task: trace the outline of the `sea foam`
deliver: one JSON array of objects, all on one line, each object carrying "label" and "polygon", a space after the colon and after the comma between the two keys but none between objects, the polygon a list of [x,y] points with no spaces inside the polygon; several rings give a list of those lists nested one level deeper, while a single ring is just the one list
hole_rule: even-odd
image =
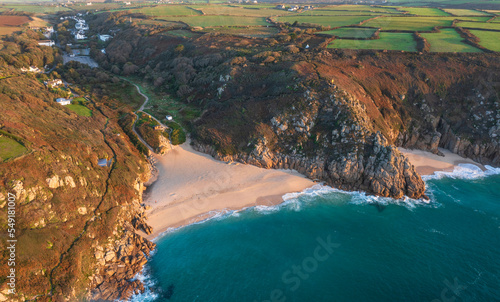
[{"label": "sea foam", "polygon": [[446,177],[460,179],[472,179],[481,178],[494,175],[500,174],[500,168],[496,168],[485,164],[485,171],[473,164],[459,164],[454,168],[453,172],[449,172],[437,171],[432,175],[421,176],[425,180],[440,179]]}]

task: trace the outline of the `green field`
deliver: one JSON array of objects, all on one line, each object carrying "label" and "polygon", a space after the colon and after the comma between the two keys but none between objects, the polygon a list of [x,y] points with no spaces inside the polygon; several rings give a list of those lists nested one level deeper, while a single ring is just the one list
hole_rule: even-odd
[{"label": "green field", "polygon": [[416,43],[413,37],[413,34],[407,33],[388,33],[380,32],[380,39],[372,40],[346,40],[338,39],[329,44],[327,48],[355,49],[364,49],[387,50],[391,50],[408,51],[412,52],[417,50],[416,47]]},{"label": "green field", "polygon": [[488,15],[490,14],[485,12],[469,9],[444,9],[444,11],[456,16],[479,16]]},{"label": "green field", "polygon": [[196,27],[205,27],[228,26],[264,26],[270,24],[266,22],[264,17],[253,17],[231,16],[187,16],[185,17],[170,17],[164,18],[170,21],[178,21],[183,22],[191,26]]},{"label": "green field", "polygon": [[481,50],[468,44],[461,42],[463,39],[458,32],[454,29],[446,28],[448,29],[441,29],[439,33],[424,33],[420,34],[430,43],[430,51],[433,52],[482,52]]},{"label": "green field", "polygon": [[205,30],[205,32],[216,32],[222,34],[226,34],[238,36],[266,38],[276,34],[280,31],[275,27],[219,27],[214,28],[210,28]]},{"label": "green field", "polygon": [[443,17],[439,18],[431,17],[381,17],[374,20],[369,21],[363,24],[363,26],[378,28],[380,28],[383,30],[391,30],[414,31],[430,31],[436,26],[451,26],[454,18]]},{"label": "green field", "polygon": [[74,104],[70,104],[72,105],[66,105],[65,107],[73,111],[79,115],[82,116],[88,117],[92,116],[92,111],[86,107],[82,105]]},{"label": "green field", "polygon": [[480,39],[480,45],[488,49],[493,51],[500,52],[500,32],[488,31],[474,30],[470,30],[471,33]]},{"label": "green field", "polygon": [[385,15],[385,13],[381,13],[365,11],[361,11],[339,10],[322,10],[316,9],[314,10],[308,10],[300,13],[297,15],[304,16],[374,16]]},{"label": "green field", "polygon": [[131,12],[137,12],[142,13],[148,16],[160,17],[171,16],[192,16],[199,15],[203,14],[199,11],[183,5],[165,5],[163,6],[148,7],[144,8],[131,10]]},{"label": "green field", "polygon": [[24,154],[28,151],[27,148],[22,145],[13,139],[1,134],[0,135],[0,160],[5,161],[12,158],[18,157]]},{"label": "green field", "polygon": [[224,15],[247,16],[267,17],[271,16],[284,15],[292,14],[292,12],[287,11],[283,10],[271,9],[250,9],[225,5],[219,5],[215,6],[211,5],[204,6],[192,6],[192,8],[201,11],[206,15]]},{"label": "green field", "polygon": [[2,8],[9,9],[13,9],[16,11],[23,11],[25,12],[38,14],[53,13],[71,10],[65,7],[60,7],[45,5],[4,5],[6,6],[2,6]]},{"label": "green field", "polygon": [[297,21],[302,24],[305,23],[321,25],[322,26],[339,27],[351,25],[356,25],[372,17],[368,16],[341,16],[337,17],[323,16],[286,16],[277,18],[276,19],[281,22],[286,22],[293,23]]},{"label": "green field", "polygon": [[485,29],[500,30],[500,23],[489,23],[471,22],[460,22],[455,25],[465,28],[474,28]]},{"label": "green field", "polygon": [[368,12],[384,13],[393,14],[398,14],[402,13],[394,8],[388,7],[379,7],[364,5],[341,5],[339,6],[329,6],[323,7],[320,9],[325,10],[333,10],[338,11],[342,10],[347,11]]},{"label": "green field", "polygon": [[409,14],[421,16],[449,16],[451,15],[439,9],[435,8],[426,8],[406,7],[404,8],[400,8],[399,10],[408,12]]},{"label": "green field", "polygon": [[369,38],[373,36],[377,30],[372,28],[362,28],[350,27],[346,27],[344,28],[339,28],[334,30],[326,31],[321,32],[321,34],[327,34],[340,37],[341,38]]}]

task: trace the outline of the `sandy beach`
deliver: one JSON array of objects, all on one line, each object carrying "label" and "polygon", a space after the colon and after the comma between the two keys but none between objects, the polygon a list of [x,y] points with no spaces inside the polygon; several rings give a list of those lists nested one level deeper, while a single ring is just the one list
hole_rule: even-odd
[{"label": "sandy beach", "polygon": [[[224,210],[237,210],[258,205],[276,205],[283,201],[282,196],[287,193],[299,192],[316,184],[297,172],[290,170],[283,170],[265,169],[238,163],[227,163],[216,160],[210,156],[196,151],[187,142],[182,145],[176,147],[163,156],[154,155],[158,172],[158,179],[144,192],[144,201],[146,205],[152,207],[147,211],[148,223],[154,228],[154,233],[146,237],[151,240],[168,229],[182,226],[206,219]],[[419,150],[399,149],[408,157],[420,175],[430,175],[437,171],[453,171],[455,166],[462,163],[475,164],[484,170],[483,166],[471,160],[452,153],[448,150],[440,149],[445,157]]]},{"label": "sandy beach", "polygon": [[210,156],[193,150],[187,141],[182,145],[176,147],[163,156],[155,155],[156,166],[159,171],[158,180],[144,192],[144,202],[152,208],[147,211],[148,223],[154,228],[154,233],[148,236],[147,239],[152,239],[168,229],[190,224],[210,217],[219,212],[226,210],[236,210],[258,205],[273,205],[281,203],[283,194],[294,192],[299,192],[314,185],[315,183],[295,171],[266,169],[238,163],[226,163],[216,160]]},{"label": "sandy beach", "polygon": [[470,159],[464,158],[445,149],[439,149],[445,156],[440,156],[426,151],[416,150],[412,150],[401,148],[398,149],[409,158],[410,162],[414,165],[417,172],[421,175],[431,175],[438,171],[452,172],[458,164],[473,164],[477,166],[483,170],[485,170],[484,166]]}]

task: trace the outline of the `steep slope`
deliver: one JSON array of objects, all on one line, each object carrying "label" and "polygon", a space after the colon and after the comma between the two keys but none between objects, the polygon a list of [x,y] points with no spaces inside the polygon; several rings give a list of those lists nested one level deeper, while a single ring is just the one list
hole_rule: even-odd
[{"label": "steep slope", "polygon": [[[149,170],[144,159],[135,149],[117,123],[117,112],[101,104],[88,103],[87,107],[93,112],[91,117],[80,116],[71,110],[54,102],[56,95],[47,90],[39,81],[28,75],[21,75],[0,80],[0,102],[2,109],[0,113],[0,129],[3,134],[13,138],[29,149],[28,153],[0,164],[0,201],[2,214],[0,220],[3,229],[7,229],[7,211],[6,200],[10,193],[16,196],[16,210],[15,238],[17,242],[16,253],[16,291],[18,299],[31,299],[35,297],[40,301],[54,301],[82,299],[87,296],[91,286],[96,287],[105,283],[110,287],[115,298],[125,297],[140,288],[140,284],[133,284],[124,291],[131,275],[140,270],[144,262],[140,260],[155,245],[137,237],[131,222],[136,217],[140,218],[144,210],[141,206],[142,183],[147,179]],[[137,261],[125,267],[127,276],[113,272],[104,280],[98,276],[117,266],[123,257],[129,260],[135,257]],[[7,265],[8,251],[3,249],[0,270],[1,276],[7,276]],[[127,247],[127,252],[114,257],[108,256],[122,245]],[[97,166],[98,159],[108,159],[112,163],[106,167]],[[107,292],[98,290],[96,297],[107,298]],[[104,252],[106,257],[101,263],[95,256]],[[2,243],[5,247],[7,238],[3,235]],[[2,283],[2,291],[8,285]],[[114,280],[109,280],[109,276],[114,276]]]}]

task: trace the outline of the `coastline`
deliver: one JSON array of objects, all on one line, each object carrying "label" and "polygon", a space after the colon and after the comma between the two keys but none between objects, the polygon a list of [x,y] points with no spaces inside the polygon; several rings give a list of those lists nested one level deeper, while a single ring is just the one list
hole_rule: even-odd
[{"label": "coastline", "polygon": [[153,233],[149,235],[144,235],[148,240],[152,240],[170,228],[176,228],[204,220],[224,211],[237,210],[260,205],[275,205],[283,202],[283,195],[293,192],[300,192],[314,185],[313,181],[293,170],[280,170],[259,168],[255,166],[232,162],[228,163],[219,161],[209,155],[193,150],[188,141],[183,144],[175,147],[164,155],[154,155],[156,169],[158,169],[158,179],[143,193],[143,200],[148,209],[146,213],[148,224],[153,227]]},{"label": "coastline", "polygon": [[[142,235],[149,240],[153,240],[169,229],[180,227],[208,219],[219,213],[226,211],[238,210],[259,205],[276,205],[282,203],[284,194],[295,192],[300,192],[317,184],[298,172],[291,170],[266,169],[234,162],[221,162],[208,155],[194,150],[188,142],[175,147],[163,155],[154,154],[155,167],[158,171],[157,179],[143,194],[144,203],[148,208],[146,214],[148,218],[147,222],[153,229],[153,233],[149,235]],[[439,149],[446,156],[441,156],[425,151],[400,148],[398,149],[408,157],[418,173],[422,176],[431,175],[438,171],[451,172],[460,164],[474,164],[484,171],[484,166],[474,161],[460,156],[444,149]]]},{"label": "coastline", "polygon": [[483,171],[487,170],[483,165],[470,159],[462,157],[446,149],[439,148],[439,152],[443,152],[444,156],[440,156],[427,151],[413,149],[413,150],[402,148],[398,148],[403,154],[409,158],[410,162],[414,165],[416,172],[422,176],[431,175],[438,171],[449,172],[453,172],[455,168],[460,164],[472,164],[477,166]]}]

